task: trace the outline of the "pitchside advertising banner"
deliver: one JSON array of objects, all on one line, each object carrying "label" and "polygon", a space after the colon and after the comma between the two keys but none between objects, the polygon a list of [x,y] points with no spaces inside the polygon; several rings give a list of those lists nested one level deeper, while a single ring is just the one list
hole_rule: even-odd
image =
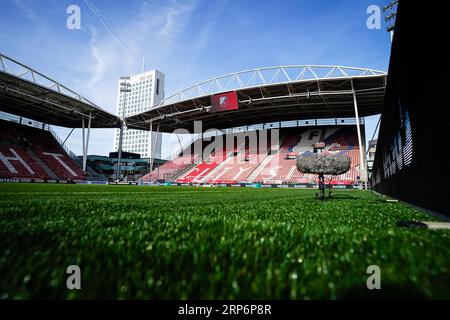
[{"label": "pitchside advertising banner", "polygon": [[213,95],[211,98],[211,107],[212,105],[211,111],[214,112],[220,112],[233,110],[237,110],[238,108],[238,104],[237,93],[234,91],[229,91],[231,92],[226,92],[218,94]]}]

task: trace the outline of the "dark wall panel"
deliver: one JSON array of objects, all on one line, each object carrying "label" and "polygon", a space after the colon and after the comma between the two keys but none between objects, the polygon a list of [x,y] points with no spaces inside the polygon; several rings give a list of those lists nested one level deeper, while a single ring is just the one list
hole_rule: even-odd
[{"label": "dark wall panel", "polygon": [[445,26],[446,19],[443,8],[439,9],[440,4],[435,3],[432,10],[425,14],[422,7],[409,1],[400,1],[393,44],[385,99],[372,178],[375,190],[379,192],[445,215],[450,216],[450,169],[450,55],[446,39],[449,27]]}]

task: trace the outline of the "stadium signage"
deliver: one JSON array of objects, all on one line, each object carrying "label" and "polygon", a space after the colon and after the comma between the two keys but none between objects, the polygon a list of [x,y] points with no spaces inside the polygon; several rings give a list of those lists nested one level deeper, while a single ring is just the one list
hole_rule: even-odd
[{"label": "stadium signage", "polygon": [[[242,187],[247,188],[245,187],[256,188],[291,188],[304,189],[308,188],[317,189],[318,185],[313,183],[293,184],[267,184],[245,183],[177,183],[173,182],[168,184],[163,185],[178,186],[186,186],[209,187]],[[334,189],[351,189],[355,187],[351,184],[338,184],[336,185],[332,184]],[[154,185],[160,185],[158,184],[151,184]]]},{"label": "stadium signage", "polygon": [[212,112],[218,112],[236,110],[238,109],[238,102],[237,93],[234,91],[230,91],[232,92],[227,92],[213,95],[211,98],[211,104],[212,108],[211,109]]},{"label": "stadium signage", "polygon": [[217,185],[220,187],[226,187],[229,185],[222,183]]},{"label": "stadium signage", "polygon": [[272,306],[268,304],[228,304],[224,303],[220,308],[216,308],[205,306],[191,306],[187,304],[178,307],[178,315],[195,315],[204,316],[205,318],[209,318],[212,315],[213,311],[222,315],[272,315]]},{"label": "stadium signage", "polygon": [[307,188],[308,186],[304,184],[301,184],[297,185],[292,185],[293,188]]}]

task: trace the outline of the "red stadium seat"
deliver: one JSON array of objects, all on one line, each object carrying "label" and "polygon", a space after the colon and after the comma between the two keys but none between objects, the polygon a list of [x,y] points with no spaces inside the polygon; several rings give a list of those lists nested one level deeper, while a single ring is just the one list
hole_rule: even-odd
[{"label": "red stadium seat", "polygon": [[49,179],[51,178],[47,172],[33,157],[38,157],[58,179],[66,179],[79,180],[84,179],[85,175],[79,166],[64,150],[50,132],[28,126],[6,121],[0,120],[1,124],[0,129],[0,177],[5,178],[22,178]]},{"label": "red stadium seat", "polygon": [[[268,155],[267,150],[260,150],[254,146],[236,146],[237,142],[230,146],[225,146],[219,150],[215,150],[210,154],[205,156],[205,161],[200,161],[197,157],[189,156],[182,156],[166,163],[144,177],[144,181],[162,179],[184,183],[211,183],[215,184],[245,182],[257,182],[274,184],[291,183],[317,183],[317,175],[299,173],[296,167],[296,158],[298,154],[315,151],[313,145],[320,141],[325,144],[324,152],[348,154],[351,158],[351,168],[348,173],[334,177],[327,177],[332,184],[353,184],[359,174],[359,153],[356,130],[355,126],[331,126],[329,127],[306,127],[284,128],[280,131],[281,143],[278,153]],[[240,132],[231,136],[223,137],[223,141],[235,141]],[[193,144],[184,150],[193,150]]]}]

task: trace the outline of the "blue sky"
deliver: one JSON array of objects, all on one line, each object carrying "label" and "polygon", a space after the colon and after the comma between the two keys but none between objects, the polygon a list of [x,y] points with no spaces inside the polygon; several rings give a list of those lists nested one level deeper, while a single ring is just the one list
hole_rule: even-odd
[{"label": "blue sky", "polygon": [[[369,15],[366,11],[369,5],[385,6],[386,0],[353,1],[349,0],[280,1],[210,0],[158,1],[148,0],[2,0],[0,4],[0,28],[5,31],[0,34],[0,51],[57,80],[88,98],[110,112],[115,113],[117,79],[122,75],[140,72],[144,56],[147,70],[157,68],[166,75],[165,91],[166,96],[195,83],[220,75],[251,68],[277,65],[308,64],[340,65],[387,70],[391,45],[390,38],[383,25],[380,30],[369,30],[365,23]],[[113,130],[92,130],[89,154],[106,154],[112,150]],[[68,15],[65,11],[69,5],[78,5],[81,10],[81,30],[70,30],[65,26]],[[81,153],[81,133],[77,130],[68,140],[69,147],[77,154]],[[376,116],[367,120],[367,137],[371,136],[377,120]],[[56,131],[64,138],[70,130],[61,128]],[[164,141],[168,146],[171,139],[166,137]],[[173,152],[165,147],[164,154]],[[99,18],[99,14],[106,25]]]}]

